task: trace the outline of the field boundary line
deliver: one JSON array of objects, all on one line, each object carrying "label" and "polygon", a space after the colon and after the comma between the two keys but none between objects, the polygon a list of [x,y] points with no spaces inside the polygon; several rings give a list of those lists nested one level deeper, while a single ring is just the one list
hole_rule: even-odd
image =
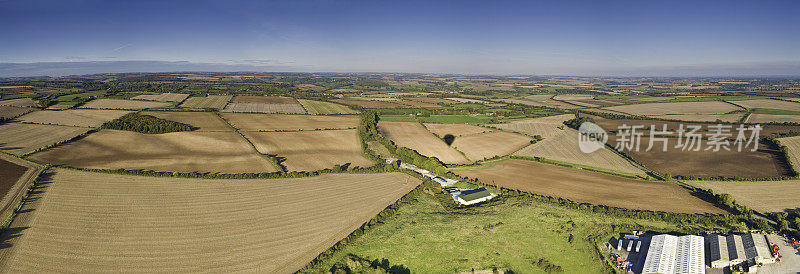
[{"label": "field boundary line", "polygon": [[287,168],[279,162],[277,158],[270,155],[261,153],[256,147],[254,143],[247,138],[241,131],[237,129],[233,126],[218,113],[220,112],[213,112],[215,115],[217,117],[227,124],[230,128],[240,136],[250,145],[254,152],[263,158],[267,160],[275,167],[282,172],[287,172]]}]

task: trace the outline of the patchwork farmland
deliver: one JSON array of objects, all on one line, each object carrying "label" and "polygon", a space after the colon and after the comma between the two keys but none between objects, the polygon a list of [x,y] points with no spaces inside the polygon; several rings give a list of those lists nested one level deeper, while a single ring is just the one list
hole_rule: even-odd
[{"label": "patchwork farmland", "polygon": [[339,129],[345,129],[356,128],[359,123],[359,117],[351,115],[333,116],[290,115],[262,114],[221,113],[221,116],[236,128],[245,131],[283,131],[306,130]]},{"label": "patchwork farmland", "polygon": [[34,110],[33,108],[24,107],[6,106],[0,106],[0,120],[5,119],[12,119],[30,112]]},{"label": "patchwork farmland", "polygon": [[170,103],[157,102],[143,101],[133,100],[111,99],[95,99],[84,104],[79,108],[104,109],[111,109],[134,110],[152,108],[158,108],[170,106]]},{"label": "patchwork farmland", "polygon": [[166,102],[181,102],[185,100],[190,94],[178,93],[161,93],[159,94],[146,94],[135,96],[130,99],[139,100],[155,101]]},{"label": "patchwork farmland", "polygon": [[494,131],[494,132],[474,134],[455,138],[452,147],[464,153],[467,158],[474,162],[492,158],[498,156],[503,156],[511,154],[529,145],[533,142],[531,138],[519,134],[501,131]]},{"label": "patchwork farmland", "polygon": [[585,153],[581,151],[578,142],[578,132],[570,128],[565,128],[560,134],[554,135],[527,147],[519,151],[514,155],[532,157],[539,157],[551,160],[611,170],[619,171],[630,174],[639,175],[645,175],[646,173],[624,158],[611,150],[605,147],[591,153]]},{"label": "patchwork farmland", "polygon": [[249,103],[272,104],[294,104],[299,103],[295,99],[291,97],[279,96],[236,96],[232,98],[231,103]]},{"label": "patchwork farmland", "polygon": [[317,101],[302,99],[298,99],[298,101],[309,114],[319,115],[340,114],[354,114],[358,113],[358,112],[343,105],[327,102]]},{"label": "patchwork farmland", "polygon": [[191,97],[186,99],[180,106],[186,108],[202,108],[221,109],[225,107],[232,98],[234,96],[226,95],[209,95],[205,97]]},{"label": "patchwork farmland", "polygon": [[[112,175],[57,169],[50,185],[35,195],[33,202],[27,204],[12,226],[11,231],[20,231],[18,237],[9,238],[9,250],[2,253],[0,270],[4,272],[158,272],[163,270],[293,273],[418,185],[418,180],[403,174],[325,175],[307,178],[262,180],[212,180]],[[104,217],[87,219],[87,215]]]},{"label": "patchwork farmland", "polygon": [[349,168],[358,167],[368,167],[375,164],[363,156],[361,144],[356,130],[326,130],[321,131],[279,132],[244,132],[245,136],[251,141],[259,152],[264,154],[275,155],[280,159],[285,159],[282,163],[289,171],[312,171],[332,168],[336,165],[345,166]]},{"label": "patchwork farmland", "polygon": [[170,172],[231,173],[261,173],[278,171],[277,167],[256,153],[248,142],[235,132],[177,132],[161,134],[145,134],[127,131],[113,130],[101,130],[86,137],[30,156],[29,158],[36,161],[82,168],[99,169],[138,169]]},{"label": "patchwork farmland", "polygon": [[635,115],[655,115],[678,114],[722,114],[743,109],[732,104],[718,101],[710,101],[708,102],[686,102],[664,103],[650,103],[607,107],[607,109]]},{"label": "patchwork farmland", "polygon": [[257,113],[272,113],[295,114],[302,114],[306,113],[305,109],[301,105],[296,103],[292,104],[259,103],[230,103],[222,110],[225,112]]},{"label": "patchwork farmland", "polygon": [[445,124],[425,123],[424,125],[428,130],[441,138],[447,135],[452,135],[456,137],[475,134],[486,133],[495,131],[495,130],[488,128],[473,125],[463,124]]},{"label": "patchwork farmland", "polygon": [[772,109],[783,110],[787,111],[800,112],[800,103],[783,101],[782,100],[761,99],[757,100],[733,101],[731,102],[733,103],[749,109]]},{"label": "patchwork farmland", "polygon": [[382,121],[378,125],[381,133],[393,141],[399,146],[405,147],[416,151],[422,155],[430,157],[435,157],[446,164],[469,164],[471,162],[457,151],[449,146],[443,141],[432,134],[421,124],[417,123],[403,122],[386,122]]},{"label": "patchwork farmland", "polygon": [[16,119],[19,121],[29,123],[57,125],[87,127],[99,127],[104,123],[118,118],[130,112],[121,110],[102,110],[80,109],[73,110],[67,110],[57,111],[43,110],[30,113]]},{"label": "patchwork farmland", "polygon": [[676,185],[664,182],[634,180],[603,174],[523,160],[509,160],[485,169],[454,171],[459,175],[471,178],[477,178],[483,183],[511,189],[515,189],[546,196],[560,197],[577,202],[596,204],[632,209],[685,213],[701,213],[724,214],[724,211],[700,199],[693,196],[686,190]]},{"label": "patchwork farmland", "polygon": [[231,131],[232,129],[227,123],[214,113],[210,112],[185,112],[163,111],[148,111],[146,112],[142,112],[143,115],[148,115],[163,119],[177,122],[190,125],[197,128],[196,131]]},{"label": "patchwork farmland", "polygon": [[520,120],[502,124],[491,124],[486,126],[488,126],[505,130],[523,133],[532,136],[540,136],[546,139],[563,134],[565,131],[566,127],[563,122],[576,117],[572,114],[566,114],[554,116]]},{"label": "patchwork farmland", "polygon": [[0,124],[0,150],[17,155],[23,155],[34,152],[39,149],[45,148],[61,142],[69,140],[89,131],[89,128],[74,127],[68,126],[44,125],[13,123]]},{"label": "patchwork farmland", "polygon": [[19,98],[21,99],[0,100],[0,106],[6,106],[25,107],[36,107],[38,103],[38,102],[30,98]]},{"label": "patchwork farmland", "polygon": [[687,183],[701,188],[713,190],[716,193],[726,193],[731,195],[737,202],[760,212],[782,212],[797,209],[800,204],[800,180],[770,181],[752,181],[748,182],[734,181],[716,181],[704,180],[702,181],[687,181]]}]

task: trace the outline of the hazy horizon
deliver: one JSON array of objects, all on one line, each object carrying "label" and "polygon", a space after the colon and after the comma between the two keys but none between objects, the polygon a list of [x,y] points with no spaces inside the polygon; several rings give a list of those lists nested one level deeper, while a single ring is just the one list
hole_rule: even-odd
[{"label": "hazy horizon", "polygon": [[146,1],[126,2],[87,0],[83,1],[0,1],[0,33],[5,41],[0,44],[0,77],[31,76],[56,76],[94,73],[137,72],[204,71],[367,72],[615,76],[800,76],[800,18],[793,14],[800,6],[797,1],[677,1],[665,2],[617,1],[602,3],[592,1],[487,3],[470,1],[402,2],[343,1],[331,0],[278,2],[242,1]]}]

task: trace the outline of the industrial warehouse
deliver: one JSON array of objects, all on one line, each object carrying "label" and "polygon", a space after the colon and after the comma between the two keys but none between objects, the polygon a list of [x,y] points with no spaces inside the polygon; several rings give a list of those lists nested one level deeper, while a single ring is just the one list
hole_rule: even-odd
[{"label": "industrial warehouse", "polygon": [[800,273],[800,251],[798,241],[788,234],[764,233],[736,233],[728,235],[715,233],[679,236],[664,234],[650,234],[639,230],[631,233],[622,233],[618,239],[613,239],[605,245],[609,252],[609,258],[616,267],[624,272],[637,273],[706,273],[710,274],[737,273]]},{"label": "industrial warehouse", "polygon": [[678,273],[701,274],[705,273],[705,254],[703,237],[693,235],[677,236],[663,234],[652,237],[644,265],[643,273]]}]

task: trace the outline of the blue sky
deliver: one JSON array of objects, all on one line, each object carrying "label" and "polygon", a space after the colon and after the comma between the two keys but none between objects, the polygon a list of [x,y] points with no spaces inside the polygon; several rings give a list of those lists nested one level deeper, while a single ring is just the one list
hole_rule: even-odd
[{"label": "blue sky", "polygon": [[284,71],[401,72],[432,72],[482,74],[533,74],[618,75],[688,73],[723,74],[800,74],[800,1],[344,1],[330,0],[308,1],[66,1],[0,0],[0,63],[155,61],[182,61]]}]

